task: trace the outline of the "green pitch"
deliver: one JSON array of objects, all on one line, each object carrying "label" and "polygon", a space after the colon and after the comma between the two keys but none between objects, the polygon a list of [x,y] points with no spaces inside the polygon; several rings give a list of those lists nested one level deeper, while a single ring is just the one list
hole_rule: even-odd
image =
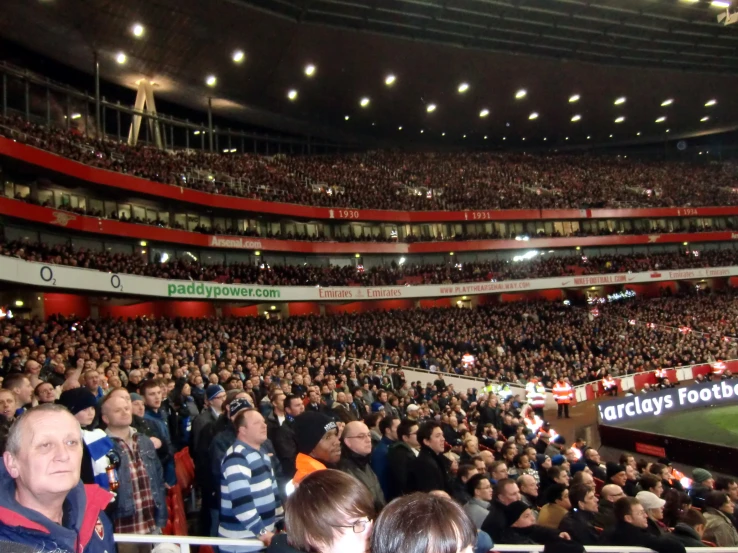
[{"label": "green pitch", "polygon": [[738,406],[726,406],[710,408],[699,408],[657,418],[649,418],[630,422],[622,425],[624,427],[662,435],[667,435],[686,439],[738,448]]}]

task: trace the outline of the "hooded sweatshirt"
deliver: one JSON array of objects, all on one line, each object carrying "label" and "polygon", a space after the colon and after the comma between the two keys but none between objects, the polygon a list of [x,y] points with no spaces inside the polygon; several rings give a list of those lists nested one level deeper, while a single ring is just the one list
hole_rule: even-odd
[{"label": "hooded sweatshirt", "polygon": [[116,551],[113,535],[113,527],[103,511],[112,498],[112,494],[95,485],[85,485],[80,481],[68,494],[64,504],[63,525],[57,524],[38,512],[20,505],[16,500],[16,483],[7,471],[4,463],[0,463],[0,541],[9,541],[33,547],[37,551],[53,551],[57,553],[103,553]]}]

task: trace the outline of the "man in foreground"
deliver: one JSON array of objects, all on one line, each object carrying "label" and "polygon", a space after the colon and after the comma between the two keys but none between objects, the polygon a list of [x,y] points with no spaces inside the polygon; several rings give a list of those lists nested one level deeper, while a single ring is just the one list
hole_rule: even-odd
[{"label": "man in foreground", "polygon": [[116,551],[112,526],[103,511],[113,496],[96,485],[83,485],[80,480],[80,469],[83,451],[81,430],[78,422],[64,407],[46,403],[21,415],[11,428],[8,436],[7,449],[0,464],[0,541],[8,541],[33,547],[37,551],[49,551],[75,553],[112,553]]}]

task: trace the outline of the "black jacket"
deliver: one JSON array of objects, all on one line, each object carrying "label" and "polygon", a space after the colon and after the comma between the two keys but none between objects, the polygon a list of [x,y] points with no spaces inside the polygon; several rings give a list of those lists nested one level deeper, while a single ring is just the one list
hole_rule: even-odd
[{"label": "black jacket", "polygon": [[547,545],[566,541],[559,537],[560,531],[537,525],[524,528],[517,528],[509,527],[504,530],[501,537],[502,539],[500,543],[511,544],[540,544]]},{"label": "black jacket", "polygon": [[269,546],[266,550],[266,553],[305,553],[300,550],[296,549],[289,545],[287,541],[287,537],[288,537],[286,533],[281,533],[274,536]]},{"label": "black jacket", "polygon": [[637,546],[649,548],[661,553],[686,553],[684,546],[679,540],[674,537],[667,535],[660,537],[654,537],[645,530],[624,522],[618,522],[614,528],[607,530],[602,540],[602,545],[631,546]]},{"label": "black jacket", "polygon": [[558,529],[562,532],[566,532],[570,535],[571,539],[583,545],[594,545],[598,543],[600,539],[600,534],[595,530],[594,526],[595,514],[578,509],[573,510],[566,514],[560,523]]},{"label": "black jacket", "polygon": [[411,465],[411,471],[409,477],[409,487],[411,491],[428,492],[435,490],[442,490],[450,493],[448,478],[448,472],[445,460],[442,454],[437,454],[427,446],[423,445],[418,456]]},{"label": "black jacket", "polygon": [[599,503],[598,512],[593,519],[594,526],[603,529],[608,529],[612,527],[616,524],[616,519],[614,513],[614,503],[610,501],[600,499]]},{"label": "black jacket", "polygon": [[479,418],[477,426],[477,436],[482,436],[485,425],[491,423],[495,428],[499,430],[502,424],[501,411],[499,407],[492,408],[485,405],[477,408],[479,414]]},{"label": "black jacket", "polygon": [[396,442],[390,446],[388,453],[389,483],[389,492],[385,498],[388,502],[402,495],[405,495],[411,492],[410,485],[409,476],[411,468],[416,459],[416,456],[411,447],[403,442]]},{"label": "black jacket", "polygon": [[679,521],[673,529],[672,536],[677,539],[686,547],[706,547],[706,545],[702,542],[700,537],[693,528]]},{"label": "black jacket", "polygon": [[290,479],[294,477],[296,470],[295,463],[298,452],[298,449],[292,421],[286,420],[275,434],[274,447],[278,458],[282,466],[283,472],[286,478]]},{"label": "black jacket", "polygon": [[503,541],[503,536],[507,527],[507,519],[505,513],[505,506],[500,503],[494,498],[489,507],[489,513],[483,522],[480,529],[491,536],[494,543],[508,543]]}]

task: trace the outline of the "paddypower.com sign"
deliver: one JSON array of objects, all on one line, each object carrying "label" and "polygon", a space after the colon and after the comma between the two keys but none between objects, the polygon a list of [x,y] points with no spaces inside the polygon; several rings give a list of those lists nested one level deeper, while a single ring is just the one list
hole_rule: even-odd
[{"label": "paddypower.com sign", "polygon": [[705,407],[718,404],[738,403],[738,380],[728,380],[719,382],[696,384],[622,398],[598,404],[599,415],[602,423],[615,424],[648,417],[657,417],[667,414],[697,407]]}]

